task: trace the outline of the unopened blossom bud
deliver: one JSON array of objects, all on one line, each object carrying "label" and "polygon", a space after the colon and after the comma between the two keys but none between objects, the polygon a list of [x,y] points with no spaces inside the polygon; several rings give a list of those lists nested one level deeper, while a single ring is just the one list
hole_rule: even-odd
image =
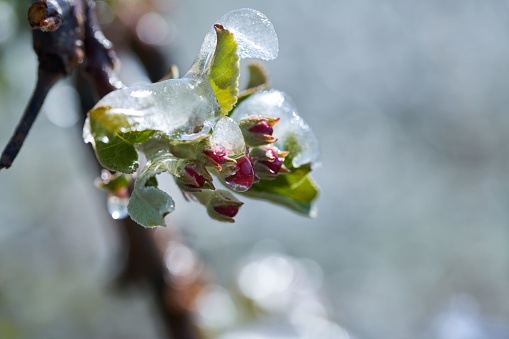
[{"label": "unopened blossom bud", "polygon": [[245,143],[249,146],[257,146],[269,144],[273,143],[278,140],[272,136],[273,132],[273,128],[276,123],[281,119],[277,118],[257,116],[249,116],[251,117],[244,118],[240,120],[239,125],[245,140]]},{"label": "unopened blossom bud", "polygon": [[174,140],[170,142],[170,150],[173,155],[178,158],[183,159],[197,160],[202,162],[206,165],[215,167],[220,171],[222,168],[221,164],[231,160],[228,156],[229,152],[226,148],[211,144],[210,135],[203,135],[191,140]]},{"label": "unopened blossom bud", "polygon": [[271,179],[275,178],[279,174],[283,174],[291,172],[284,166],[284,158],[290,153],[280,151],[275,147],[267,147],[261,148],[253,149],[250,154],[253,159],[253,164],[255,172],[258,177],[262,179]]},{"label": "unopened blossom bud", "polygon": [[255,172],[250,158],[247,154],[235,160],[235,167],[231,175],[224,176],[224,179],[227,185],[233,190],[239,192],[245,192],[251,187],[255,180]]},{"label": "unopened blossom bud", "polygon": [[210,199],[207,204],[207,211],[210,216],[216,220],[230,222],[234,222],[233,218],[238,214],[239,209],[244,203],[240,201],[234,196],[230,192],[223,190],[217,190],[211,193]]},{"label": "unopened blossom bud", "polygon": [[205,167],[201,162],[195,161],[184,161],[177,169],[174,175],[175,180],[178,186],[184,191],[192,192],[193,191],[199,191],[202,189],[215,189],[212,183],[212,177]]},{"label": "unopened blossom bud", "polygon": [[206,157],[203,160],[209,164],[221,170],[222,167],[221,164],[229,160],[227,152],[224,148],[214,147],[216,146],[212,146],[209,148],[204,150],[202,154]]}]

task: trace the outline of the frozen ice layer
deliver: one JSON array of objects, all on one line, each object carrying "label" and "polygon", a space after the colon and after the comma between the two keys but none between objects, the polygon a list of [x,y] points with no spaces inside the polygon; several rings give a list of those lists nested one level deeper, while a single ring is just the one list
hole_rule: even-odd
[{"label": "frozen ice layer", "polygon": [[241,119],[252,116],[262,116],[267,117],[280,118],[280,120],[273,128],[273,134],[278,140],[275,144],[279,149],[291,151],[288,147],[288,144],[293,138],[297,144],[297,151],[293,150],[292,154],[293,158],[292,162],[293,166],[298,167],[305,164],[310,163],[315,167],[320,163],[320,152],[317,139],[315,135],[309,126],[298,114],[295,105],[287,94],[283,92],[274,90],[257,93],[251,96],[240,104],[234,111],[231,117],[237,124]]},{"label": "frozen ice layer", "polygon": [[107,113],[114,119],[114,115],[120,115],[125,117],[130,126],[129,131],[158,130],[173,138],[183,138],[187,135],[194,134],[202,130],[208,120],[219,115],[219,109],[216,100],[208,82],[197,79],[186,78],[167,80],[162,82],[136,87],[126,88],[112,92],[99,101],[95,108],[108,107]]},{"label": "frozen ice layer", "polygon": [[219,119],[213,129],[211,137],[211,143],[220,151],[226,151],[226,154],[235,157],[240,156],[245,154],[245,145],[241,130],[237,124],[232,119],[227,117],[224,117]]},{"label": "frozen ice layer", "polygon": [[239,56],[241,59],[248,58],[255,58],[265,60],[271,60],[276,58],[278,54],[278,41],[276,33],[272,24],[265,15],[253,9],[246,8],[232,11],[224,15],[219,21],[224,27],[234,34],[235,39],[239,46]]},{"label": "frozen ice layer", "polygon": [[[271,60],[276,58],[278,54],[278,41],[276,33],[272,24],[265,15],[253,9],[245,8],[232,11],[226,14],[217,22],[233,34],[238,46],[238,52],[240,59],[250,58],[266,60]],[[186,77],[193,77],[203,75],[209,66],[216,48],[217,38],[214,28],[210,29],[203,42],[199,53]]]}]

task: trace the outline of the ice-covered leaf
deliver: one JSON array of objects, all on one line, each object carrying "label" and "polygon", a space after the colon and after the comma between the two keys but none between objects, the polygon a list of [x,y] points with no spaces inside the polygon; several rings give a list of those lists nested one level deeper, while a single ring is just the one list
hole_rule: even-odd
[{"label": "ice-covered leaf", "polygon": [[93,144],[97,158],[101,165],[109,169],[126,173],[133,173],[138,167],[138,154],[135,148],[135,144],[144,142],[153,135],[154,130],[136,131],[128,131],[129,123],[125,116],[108,114],[110,107],[100,107],[91,111],[85,127],[85,139]]},{"label": "ice-covered leaf", "polygon": [[128,206],[128,211],[132,219],[144,227],[148,227],[165,226],[164,217],[173,211],[175,207],[173,199],[166,193],[160,190],[157,186],[157,181],[154,177],[158,174],[169,171],[175,165],[176,159],[172,158],[170,154],[163,154],[149,160],[140,176],[136,180],[133,193],[130,198]]},{"label": "ice-covered leaf", "polygon": [[275,144],[281,151],[289,151],[292,155],[292,167],[296,168],[308,163],[311,163],[313,167],[317,166],[320,161],[320,152],[317,139],[315,135],[307,123],[298,115],[296,107],[288,95],[281,91],[271,90],[254,94],[238,105],[231,115],[232,119],[237,122],[244,118],[252,116],[263,116],[267,117],[280,118],[279,122],[274,126],[272,135],[279,140]]},{"label": "ice-covered leaf", "polygon": [[[214,93],[210,87],[208,81],[188,78],[184,79],[173,79],[147,85],[122,89],[110,93],[99,101],[88,115],[95,115],[98,111],[102,116],[102,121],[96,121],[95,126],[102,124],[109,124],[108,132],[124,132],[133,131],[156,130],[172,138],[183,138],[196,133],[207,127],[207,121],[220,114],[220,109],[217,105]],[[94,122],[90,122],[91,136],[95,139],[102,137],[99,130],[94,129]],[[89,117],[91,121],[98,118]]]},{"label": "ice-covered leaf", "polygon": [[[272,24],[265,15],[253,9],[245,8],[232,11],[224,15],[224,16],[216,22],[221,25],[227,30],[232,33],[238,45],[238,54],[240,59],[251,58],[255,59],[270,60],[275,59],[278,54],[278,39]],[[206,36],[202,44],[200,51],[191,68],[186,76],[191,77],[199,77],[208,72],[210,67],[217,43],[217,37],[214,27]]]},{"label": "ice-covered leaf", "polygon": [[311,169],[309,164],[292,169],[291,173],[277,176],[274,180],[261,180],[253,185],[247,192],[242,193],[253,198],[261,199],[271,201],[289,208],[299,213],[309,216],[314,216],[315,212],[313,206],[313,204],[318,195],[318,188],[311,178],[308,174]]},{"label": "ice-covered leaf", "polygon": [[232,33],[219,24],[214,25],[217,35],[217,44],[215,52],[208,77],[212,88],[216,96],[218,102],[222,110],[224,116],[230,112],[237,100],[238,91],[238,82],[240,71],[239,57],[237,51],[238,46]]}]

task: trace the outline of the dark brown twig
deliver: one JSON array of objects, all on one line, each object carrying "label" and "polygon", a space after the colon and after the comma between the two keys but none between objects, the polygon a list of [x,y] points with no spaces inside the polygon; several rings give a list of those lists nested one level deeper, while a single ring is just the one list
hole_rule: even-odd
[{"label": "dark brown twig", "polygon": [[14,133],[2,154],[0,160],[0,168],[9,168],[22,146],[40,110],[49,91],[57,81],[63,77],[60,73],[50,73],[44,70],[39,70],[38,78],[36,87],[21,119]]},{"label": "dark brown twig", "polygon": [[0,158],[0,169],[9,168],[19,152],[40,110],[49,91],[58,80],[69,74],[83,62],[84,55],[83,48],[83,28],[84,20],[83,5],[81,1],[74,2],[63,0],[41,0],[33,2],[28,11],[28,20],[32,28],[33,46],[39,60],[37,85],[21,119],[14,133]]}]

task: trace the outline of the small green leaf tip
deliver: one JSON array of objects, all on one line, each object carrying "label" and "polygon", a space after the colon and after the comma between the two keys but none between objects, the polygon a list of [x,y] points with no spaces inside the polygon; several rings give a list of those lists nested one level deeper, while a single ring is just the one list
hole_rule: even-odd
[{"label": "small green leaf tip", "polygon": [[240,73],[240,59],[237,51],[238,45],[233,34],[220,24],[213,25],[217,35],[217,44],[208,76],[210,83],[222,111],[222,115],[227,115],[231,110],[237,101],[238,89],[238,81]]}]

